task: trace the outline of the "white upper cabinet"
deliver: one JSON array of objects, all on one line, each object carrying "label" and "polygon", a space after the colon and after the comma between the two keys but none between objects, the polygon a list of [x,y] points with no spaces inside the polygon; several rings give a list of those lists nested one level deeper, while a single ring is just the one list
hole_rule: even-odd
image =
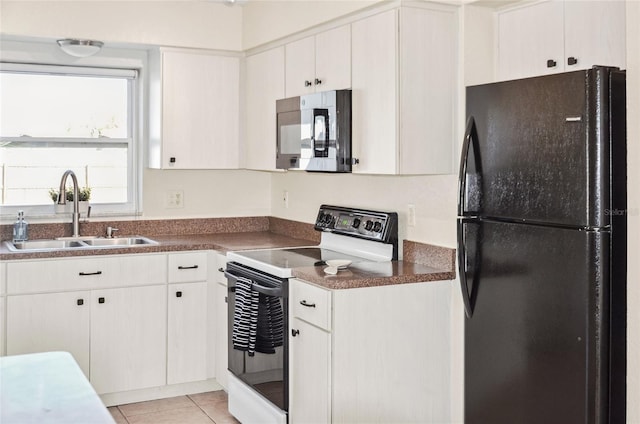
[{"label": "white upper cabinet", "polygon": [[330,30],[285,45],[285,93],[287,97],[292,97],[317,92],[351,88],[351,34],[349,24]]},{"label": "white upper cabinet", "polygon": [[568,61],[572,56],[577,62],[573,65],[569,65],[565,60],[566,70],[590,68],[594,65],[616,66],[622,69],[626,69],[626,30],[625,1],[564,1],[565,15],[565,55]]},{"label": "white upper cabinet", "polygon": [[588,69],[595,65],[617,66],[625,69],[625,3],[621,1],[567,1],[554,0],[497,12],[498,32],[498,53],[497,76],[499,80],[513,79],[581,69]]},{"label": "white upper cabinet", "polygon": [[453,153],[455,142],[455,113],[457,94],[457,8],[430,4],[424,7],[404,7],[384,12],[352,23],[352,144],[353,156],[357,161],[352,172],[376,174],[444,174],[453,172]]},{"label": "white upper cabinet", "polygon": [[285,97],[285,74],[284,47],[278,47],[250,56],[246,58],[245,83],[245,119],[244,124],[245,132],[244,136],[243,167],[248,169],[261,170],[276,170],[276,100]]},{"label": "white upper cabinet", "polygon": [[237,169],[239,165],[239,131],[240,57],[220,55],[204,51],[162,49],[152,54],[151,59],[150,128],[149,167],[164,169]]}]

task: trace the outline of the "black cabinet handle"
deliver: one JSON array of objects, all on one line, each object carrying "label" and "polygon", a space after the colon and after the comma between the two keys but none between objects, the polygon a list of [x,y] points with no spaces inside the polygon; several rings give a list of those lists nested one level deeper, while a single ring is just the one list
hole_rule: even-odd
[{"label": "black cabinet handle", "polygon": [[84,272],[79,272],[79,276],[84,276],[97,275],[101,275],[102,273],[102,271],[97,271],[95,272],[88,272],[90,273]]},{"label": "black cabinet handle", "polygon": [[547,67],[550,68],[556,67],[557,63],[555,60],[550,59],[548,60],[547,61]]},{"label": "black cabinet handle", "polygon": [[307,303],[306,299],[299,302],[301,305],[307,307],[311,307],[315,308],[316,306],[316,304],[314,303]]},{"label": "black cabinet handle", "polygon": [[574,65],[576,65],[578,63],[578,59],[575,57],[569,57],[567,60],[567,64],[571,66]]},{"label": "black cabinet handle", "polygon": [[322,80],[321,80],[317,78],[315,80],[315,85],[319,85],[322,84]]},{"label": "black cabinet handle", "polygon": [[169,163],[173,163],[172,164],[176,162],[176,158],[174,157],[170,157],[169,162]]},{"label": "black cabinet handle", "polygon": [[228,298],[229,297],[225,296],[224,301],[226,303],[228,303]]},{"label": "black cabinet handle", "polygon": [[78,306],[82,306],[84,304],[84,300],[82,299],[77,299],[77,304]]},{"label": "black cabinet handle", "polygon": [[182,298],[182,291],[177,291],[176,293],[176,297],[180,298],[181,296]]},{"label": "black cabinet handle", "polygon": [[295,337],[301,332],[297,329],[292,329],[291,334],[292,332],[292,337]]},{"label": "black cabinet handle", "polygon": [[103,297],[99,297],[98,299],[98,303],[100,304],[104,304],[105,302],[105,298]]},{"label": "black cabinet handle", "polygon": [[307,80],[305,80],[305,87],[308,87],[312,85],[312,82]]},{"label": "black cabinet handle", "polygon": [[224,268],[220,267],[218,270],[219,272],[224,273],[225,272]]},{"label": "black cabinet handle", "polygon": [[178,266],[179,271],[180,270],[197,269],[198,267],[198,265],[194,265],[192,266]]}]

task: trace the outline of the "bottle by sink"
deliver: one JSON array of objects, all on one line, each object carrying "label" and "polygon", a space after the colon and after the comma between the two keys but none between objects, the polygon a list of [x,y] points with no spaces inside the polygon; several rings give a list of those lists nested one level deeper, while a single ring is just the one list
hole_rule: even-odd
[{"label": "bottle by sink", "polygon": [[28,224],[24,218],[24,211],[20,210],[18,213],[17,221],[14,223],[13,232],[13,242],[22,242],[28,240]]}]

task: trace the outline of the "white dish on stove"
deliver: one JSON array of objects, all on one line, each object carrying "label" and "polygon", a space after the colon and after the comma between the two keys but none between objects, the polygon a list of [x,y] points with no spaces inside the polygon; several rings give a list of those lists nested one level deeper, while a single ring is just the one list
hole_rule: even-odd
[{"label": "white dish on stove", "polygon": [[343,259],[334,259],[332,260],[326,260],[325,263],[330,267],[331,267],[335,268],[339,270],[346,269],[352,262],[351,260]]}]

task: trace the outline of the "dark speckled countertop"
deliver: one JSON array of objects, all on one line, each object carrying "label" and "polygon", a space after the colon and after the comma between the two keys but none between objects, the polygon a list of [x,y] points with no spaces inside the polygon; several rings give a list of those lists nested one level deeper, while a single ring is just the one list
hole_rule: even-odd
[{"label": "dark speckled countertop", "polygon": [[[196,220],[130,221],[115,223],[119,229],[117,236],[140,235],[154,239],[159,244],[117,248],[87,248],[40,252],[12,252],[3,243],[0,247],[0,260],[11,260],[121,254],[202,250],[214,250],[222,252],[252,249],[290,247],[317,245],[321,235],[312,229],[314,225],[270,217],[250,217],[246,218],[217,218]],[[365,263],[355,264],[335,275],[326,274],[322,266],[293,269],[293,276],[330,289],[342,289],[455,279],[455,249],[404,240],[403,245],[403,260],[383,263]],[[37,226],[31,225],[31,238],[52,238],[69,235],[65,224],[41,224]],[[81,229],[81,234],[100,234],[109,223],[86,223]],[[3,226],[0,231],[4,241],[11,230],[10,226]]]}]

